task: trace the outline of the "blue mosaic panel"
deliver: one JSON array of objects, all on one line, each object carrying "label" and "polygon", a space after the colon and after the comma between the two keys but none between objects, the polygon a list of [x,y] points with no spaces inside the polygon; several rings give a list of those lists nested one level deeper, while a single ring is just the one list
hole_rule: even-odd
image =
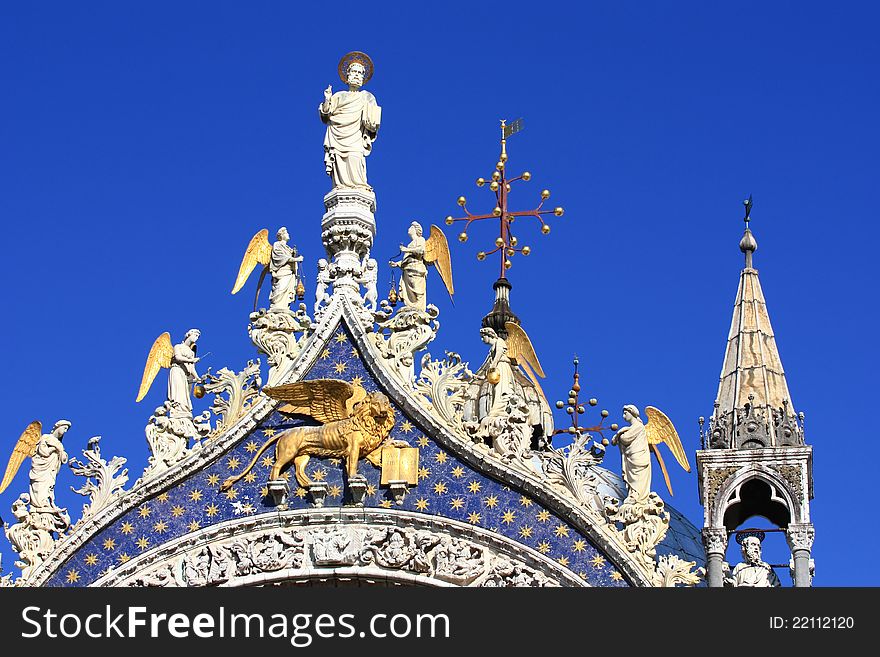
[{"label": "blue mosaic panel", "polygon": [[[396,406],[397,420],[391,436],[419,448],[419,483],[408,492],[402,505],[395,504],[389,491],[380,486],[380,470],[362,459],[357,470],[368,479],[364,506],[392,508],[449,518],[481,527],[528,546],[568,567],[594,586],[629,586],[623,576],[585,536],[533,499],[471,468],[422,432],[419,426]],[[273,413],[256,430],[210,464],[139,507],[128,512],[86,542],[46,584],[50,586],[84,586],[145,551],[199,529],[241,516],[276,512],[266,484],[275,449],[266,450],[249,473],[225,493],[218,489],[225,479],[244,470],[265,440],[281,429],[312,423]],[[368,391],[379,390],[345,329],[339,328],[305,379],[336,378],[358,383]],[[312,457],[305,470],[311,479],[329,483],[325,507],[340,506],[350,501],[344,474],[344,463],[339,459]],[[283,473],[291,485],[289,509],[303,509],[311,507],[306,490],[298,486],[292,468]]]}]

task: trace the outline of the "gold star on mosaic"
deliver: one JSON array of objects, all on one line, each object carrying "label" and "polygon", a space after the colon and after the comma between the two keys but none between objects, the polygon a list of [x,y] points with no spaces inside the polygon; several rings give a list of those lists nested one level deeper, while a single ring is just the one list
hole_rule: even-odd
[{"label": "gold star on mosaic", "polygon": [[566,568],[569,564],[569,560],[567,556],[562,556],[557,559],[557,560],[562,566],[566,566]]},{"label": "gold star on mosaic", "polygon": [[312,478],[316,481],[322,481],[326,478],[327,472],[323,469],[318,469],[312,472]]},{"label": "gold star on mosaic", "polygon": [[366,490],[366,496],[371,496],[375,494],[376,492],[376,487],[372,484],[368,484]]},{"label": "gold star on mosaic", "polygon": [[115,549],[116,544],[114,539],[112,538],[108,538],[103,541],[103,545],[104,549],[110,551],[114,549]]},{"label": "gold star on mosaic", "polygon": [[391,508],[392,504],[390,500],[385,499],[380,502],[379,506],[382,508]]},{"label": "gold star on mosaic", "polygon": [[209,486],[215,486],[219,484],[219,482],[220,478],[218,474],[210,474],[207,478],[207,482]]},{"label": "gold star on mosaic", "polygon": [[596,555],[589,561],[596,569],[600,569],[604,566],[606,559],[600,555]]},{"label": "gold star on mosaic", "polygon": [[250,502],[249,502],[241,506],[241,512],[245,514],[252,514],[256,512],[256,510]]},{"label": "gold star on mosaic", "polygon": [[270,456],[264,456],[261,461],[261,465],[264,467],[268,468],[272,466],[274,462],[273,458]]},{"label": "gold star on mosaic", "polygon": [[468,490],[472,493],[476,493],[480,492],[481,488],[481,483],[473,479],[468,485]]},{"label": "gold star on mosaic", "polygon": [[340,497],[343,491],[342,487],[338,485],[331,485],[328,490],[328,494],[332,497]]},{"label": "gold star on mosaic", "polygon": [[320,360],[325,360],[329,358],[330,357],[330,353],[329,349],[325,349],[321,354],[320,358],[322,359]]},{"label": "gold star on mosaic", "polygon": [[89,553],[84,560],[87,566],[93,566],[97,564],[98,560],[98,556],[93,553]]},{"label": "gold star on mosaic", "polygon": [[354,385],[359,386],[363,384],[363,377],[359,376],[354,376],[350,382]]},{"label": "gold star on mosaic", "polygon": [[490,508],[495,508],[498,503],[498,499],[496,495],[492,495],[484,499],[486,506]]},{"label": "gold star on mosaic", "polygon": [[420,467],[418,471],[418,479],[425,479],[429,477],[430,473],[429,469],[426,467]]},{"label": "gold star on mosaic", "polygon": [[141,550],[146,550],[149,546],[149,539],[143,536],[136,541],[136,546]]},{"label": "gold star on mosaic", "polygon": [[440,464],[444,464],[447,460],[447,454],[444,452],[438,452],[435,457],[435,461]]},{"label": "gold star on mosaic", "polygon": [[449,501],[452,509],[457,510],[461,509],[464,504],[464,500],[460,496]]},{"label": "gold star on mosaic", "polygon": [[341,344],[347,341],[347,338],[345,334],[341,332],[340,332],[336,334],[335,333],[334,339],[337,344]]},{"label": "gold star on mosaic", "polygon": [[281,478],[288,482],[290,481],[291,473],[289,470],[281,475]]},{"label": "gold star on mosaic", "polygon": [[555,528],[554,533],[556,537],[567,537],[569,534],[569,528],[565,525],[560,524]]},{"label": "gold star on mosaic", "polygon": [[434,493],[438,495],[445,494],[447,490],[446,484],[441,481],[435,483],[434,488]]},{"label": "gold star on mosaic", "polygon": [[404,420],[400,426],[400,430],[404,433],[409,433],[413,430],[414,426],[412,424],[409,420]]},{"label": "gold star on mosaic", "polygon": [[212,517],[218,514],[219,508],[213,503],[205,507],[205,513],[208,517]]},{"label": "gold star on mosaic", "polygon": [[146,518],[150,515],[150,511],[149,507],[145,504],[139,508],[138,515],[142,518]]},{"label": "gold star on mosaic", "polygon": [[249,471],[243,478],[246,483],[254,483],[256,480],[256,475],[253,471]]},{"label": "gold star on mosaic", "polygon": [[237,490],[233,487],[232,487],[223,493],[225,496],[227,500],[233,500],[237,498],[238,494]]},{"label": "gold star on mosaic", "polygon": [[200,529],[200,525],[198,521],[197,520],[193,520],[189,523],[188,527],[188,531],[193,532],[194,532]]},{"label": "gold star on mosaic", "polygon": [[551,548],[549,542],[543,541],[537,545],[537,550],[542,554],[546,554],[550,552]]},{"label": "gold star on mosaic", "polygon": [[156,497],[159,502],[167,502],[169,498],[169,494],[167,492],[164,492]]},{"label": "gold star on mosaic", "polygon": [[546,510],[542,510],[536,514],[536,519],[540,522],[547,522],[550,518],[550,512]]},{"label": "gold star on mosaic", "polygon": [[457,478],[461,478],[465,475],[465,470],[460,466],[456,466],[456,467],[452,469],[451,473],[453,477]]},{"label": "gold star on mosaic", "polygon": [[334,365],[335,373],[340,374],[345,373],[347,369],[347,363],[343,362],[336,362]]},{"label": "gold star on mosaic", "polygon": [[180,505],[176,505],[171,509],[171,513],[173,517],[179,517],[185,513],[185,509],[181,506]]},{"label": "gold star on mosaic", "polygon": [[259,446],[252,440],[245,445],[245,449],[248,453],[252,453],[258,450]]},{"label": "gold star on mosaic", "polygon": [[329,461],[331,465],[337,466],[341,464],[341,459],[335,458],[331,458]]},{"label": "gold star on mosaic", "polygon": [[[268,494],[268,488],[267,486],[263,486],[260,490],[260,496],[265,498]],[[300,498],[302,496],[296,495]]]},{"label": "gold star on mosaic", "polygon": [[67,583],[74,583],[78,582],[80,577],[78,571],[74,569],[72,569],[67,572],[66,579]]},{"label": "gold star on mosaic", "polygon": [[577,552],[581,552],[585,551],[586,547],[586,541],[583,539],[577,539],[573,544],[573,549]]},{"label": "gold star on mosaic", "polygon": [[127,553],[122,553],[118,557],[121,564],[127,563],[131,558]]},{"label": "gold star on mosaic", "polygon": [[515,516],[515,512],[511,510],[506,510],[502,515],[502,521],[506,524],[510,524],[514,522]]},{"label": "gold star on mosaic", "polygon": [[611,579],[615,581],[619,581],[623,580],[623,576],[617,571],[615,571],[611,573]]},{"label": "gold star on mosaic", "polygon": [[519,531],[520,537],[527,539],[532,537],[533,530],[531,526],[522,526]]},{"label": "gold star on mosaic", "polygon": [[416,442],[416,444],[420,447],[424,448],[428,446],[430,442],[428,438],[424,436],[421,436]]},{"label": "gold star on mosaic", "polygon": [[357,358],[359,357],[359,353],[356,347],[352,347],[350,352],[352,357]]},{"label": "gold star on mosaic", "polygon": [[577,575],[583,579],[587,579],[587,576],[585,572],[583,571],[579,571]]},{"label": "gold star on mosaic", "polygon": [[[307,492],[306,488],[298,487],[294,494],[297,498],[302,499],[306,497],[307,496]],[[268,490],[266,488],[266,493],[262,494],[264,496],[268,494]]]},{"label": "gold star on mosaic", "polygon": [[168,528],[167,522],[163,520],[157,522],[153,525],[153,529],[155,532],[160,534],[166,532]]},{"label": "gold star on mosaic", "polygon": [[189,495],[189,499],[194,502],[197,502],[201,500],[203,495],[202,491],[199,489],[193,489]]},{"label": "gold star on mosaic", "polygon": [[230,470],[234,470],[238,468],[240,464],[240,460],[236,457],[233,457],[228,460],[227,465],[228,469]]},{"label": "gold star on mosaic", "polygon": [[481,517],[479,513],[473,512],[468,515],[468,519],[469,523],[474,524],[476,524],[480,522]]},{"label": "gold star on mosaic", "polygon": [[121,526],[121,530],[123,534],[128,535],[132,533],[133,531],[133,527],[132,523],[125,521],[127,522],[123,522]]},{"label": "gold star on mosaic", "polygon": [[524,507],[528,508],[529,507],[533,504],[533,501],[529,498],[525,496],[521,496],[520,500],[520,504]]},{"label": "gold star on mosaic", "polygon": [[266,428],[262,430],[264,437],[268,438],[272,438],[277,433],[275,429],[270,428]]},{"label": "gold star on mosaic", "polygon": [[429,503],[428,502],[425,498],[421,498],[416,501],[415,506],[419,511],[425,511],[427,508]]}]

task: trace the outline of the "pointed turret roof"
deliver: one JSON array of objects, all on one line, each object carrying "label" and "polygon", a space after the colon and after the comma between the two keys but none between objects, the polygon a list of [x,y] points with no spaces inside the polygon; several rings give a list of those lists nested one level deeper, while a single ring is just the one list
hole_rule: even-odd
[{"label": "pointed turret roof", "polygon": [[720,411],[726,413],[750,403],[755,407],[767,407],[779,409],[788,404],[788,415],[794,412],[789,391],[757,270],[753,267],[752,258],[758,244],[747,224],[739,247],[745,256],[745,266],[741,271],[724,361],[721,372],[717,399]]}]

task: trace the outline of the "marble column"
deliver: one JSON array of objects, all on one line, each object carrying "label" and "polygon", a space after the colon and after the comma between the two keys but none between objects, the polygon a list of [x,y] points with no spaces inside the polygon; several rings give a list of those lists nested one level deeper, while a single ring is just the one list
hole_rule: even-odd
[{"label": "marble column", "polygon": [[709,587],[723,587],[723,565],[728,542],[727,530],[723,527],[719,528],[703,528],[702,533],[703,543],[706,551],[707,561],[706,565],[707,571],[706,580]]},{"label": "marble column", "polygon": [[811,557],[811,550],[815,534],[814,525],[810,524],[790,524],[786,531],[787,540],[791,551],[794,564],[794,587],[810,587],[812,583],[812,577],[810,565]]}]

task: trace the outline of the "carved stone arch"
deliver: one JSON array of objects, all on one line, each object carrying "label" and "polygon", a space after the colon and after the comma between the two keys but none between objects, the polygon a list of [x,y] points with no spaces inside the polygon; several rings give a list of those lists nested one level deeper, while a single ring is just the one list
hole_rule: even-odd
[{"label": "carved stone arch", "polygon": [[318,509],[237,519],[209,527],[158,546],[96,580],[93,586],[222,586],[311,585],[347,583],[388,583],[392,585],[449,587],[588,586],[586,582],[556,561],[486,529],[435,516],[368,508],[355,515],[329,515]]},{"label": "carved stone arch", "polygon": [[[800,504],[797,497],[793,495],[788,482],[774,471],[759,464],[751,468],[741,471],[724,484],[717,494],[711,520],[711,527],[726,527],[725,520],[730,509],[737,505],[744,505],[740,516],[741,520],[727,529],[733,529],[746,519],[754,515],[763,515],[779,526],[784,526],[791,522],[796,522],[800,514]],[[747,489],[745,499],[743,495],[743,487],[748,486],[750,482],[760,482],[770,488],[770,494],[764,503],[768,506],[762,508],[752,496],[753,491]],[[766,515],[760,511],[766,511]]]}]

